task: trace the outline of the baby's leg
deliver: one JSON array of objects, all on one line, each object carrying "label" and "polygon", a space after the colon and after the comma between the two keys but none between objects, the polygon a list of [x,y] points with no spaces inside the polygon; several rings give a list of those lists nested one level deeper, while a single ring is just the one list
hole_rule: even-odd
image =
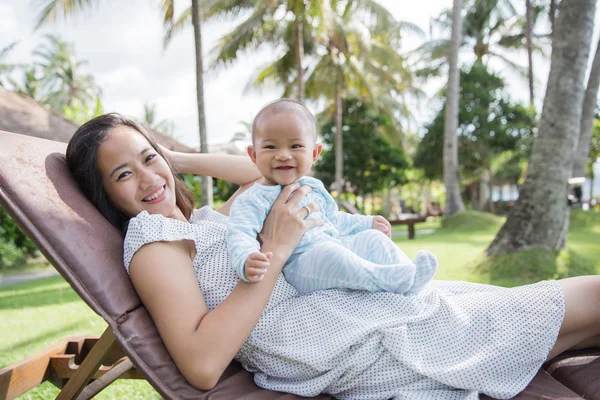
[{"label": "baby's leg", "polygon": [[311,250],[295,257],[287,263],[283,270],[286,280],[301,293],[305,293],[332,288],[341,288],[363,290],[378,292],[382,291],[403,293],[410,289],[415,279],[415,265],[411,262],[404,264],[390,264],[384,265],[371,262],[360,257],[337,242],[323,242],[315,244]]},{"label": "baby's leg", "polygon": [[343,245],[351,250],[360,257],[377,264],[396,265],[405,265],[409,263],[413,263],[416,268],[414,283],[406,293],[410,295],[416,294],[422,290],[425,285],[431,281],[437,270],[438,263],[436,257],[431,253],[427,251],[419,251],[414,260],[411,261],[397,245],[382,232],[375,230],[366,230],[352,236],[346,237],[342,240]]}]

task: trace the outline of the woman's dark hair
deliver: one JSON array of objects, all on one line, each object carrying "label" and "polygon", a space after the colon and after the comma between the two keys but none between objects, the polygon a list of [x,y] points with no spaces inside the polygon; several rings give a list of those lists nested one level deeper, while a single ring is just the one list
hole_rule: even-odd
[{"label": "woman's dark hair", "polygon": [[[79,127],[69,142],[66,153],[67,164],[70,171],[83,193],[112,225],[123,232],[126,231],[130,218],[113,205],[107,196],[104,190],[101,177],[97,167],[96,161],[99,145],[112,130],[120,126],[129,127],[141,133],[157,153],[164,157],[156,142],[148,133],[143,126],[132,120],[116,113],[110,113],[96,117]],[[178,176],[166,158],[165,159],[174,177],[175,187],[176,204],[188,220],[191,215],[194,202],[193,194],[187,189],[184,183]]]}]

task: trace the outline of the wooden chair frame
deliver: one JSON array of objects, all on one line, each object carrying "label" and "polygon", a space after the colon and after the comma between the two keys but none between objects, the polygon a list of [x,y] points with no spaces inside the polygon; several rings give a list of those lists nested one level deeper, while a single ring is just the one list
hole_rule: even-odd
[{"label": "wooden chair frame", "polygon": [[56,400],[75,399],[79,400],[91,398],[117,379],[145,379],[135,368],[129,358],[125,355],[117,342],[112,330],[109,326],[100,337],[74,337],[66,338],[57,344],[47,348],[35,355],[4,368],[0,370],[0,399],[13,399],[47,381],[62,389]]}]

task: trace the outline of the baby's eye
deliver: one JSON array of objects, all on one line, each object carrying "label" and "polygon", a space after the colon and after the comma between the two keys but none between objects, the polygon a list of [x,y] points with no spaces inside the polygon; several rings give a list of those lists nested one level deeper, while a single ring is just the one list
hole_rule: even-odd
[{"label": "baby's eye", "polygon": [[275,149],[275,146],[271,145],[268,145],[263,148],[267,149]]},{"label": "baby's eye", "polygon": [[298,144],[294,144],[293,146],[292,144],[292,149],[296,149],[304,147],[303,146]]},{"label": "baby's eye", "polygon": [[126,177],[131,173],[128,171],[124,171],[126,172],[122,172],[117,178],[117,181],[121,180],[121,179]]}]

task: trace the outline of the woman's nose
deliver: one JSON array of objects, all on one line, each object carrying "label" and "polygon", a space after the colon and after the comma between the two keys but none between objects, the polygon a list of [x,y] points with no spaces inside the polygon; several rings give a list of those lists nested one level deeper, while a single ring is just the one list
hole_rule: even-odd
[{"label": "woman's nose", "polygon": [[157,177],[155,173],[149,170],[142,170],[140,173],[140,189],[145,190],[154,186],[157,180]]}]

